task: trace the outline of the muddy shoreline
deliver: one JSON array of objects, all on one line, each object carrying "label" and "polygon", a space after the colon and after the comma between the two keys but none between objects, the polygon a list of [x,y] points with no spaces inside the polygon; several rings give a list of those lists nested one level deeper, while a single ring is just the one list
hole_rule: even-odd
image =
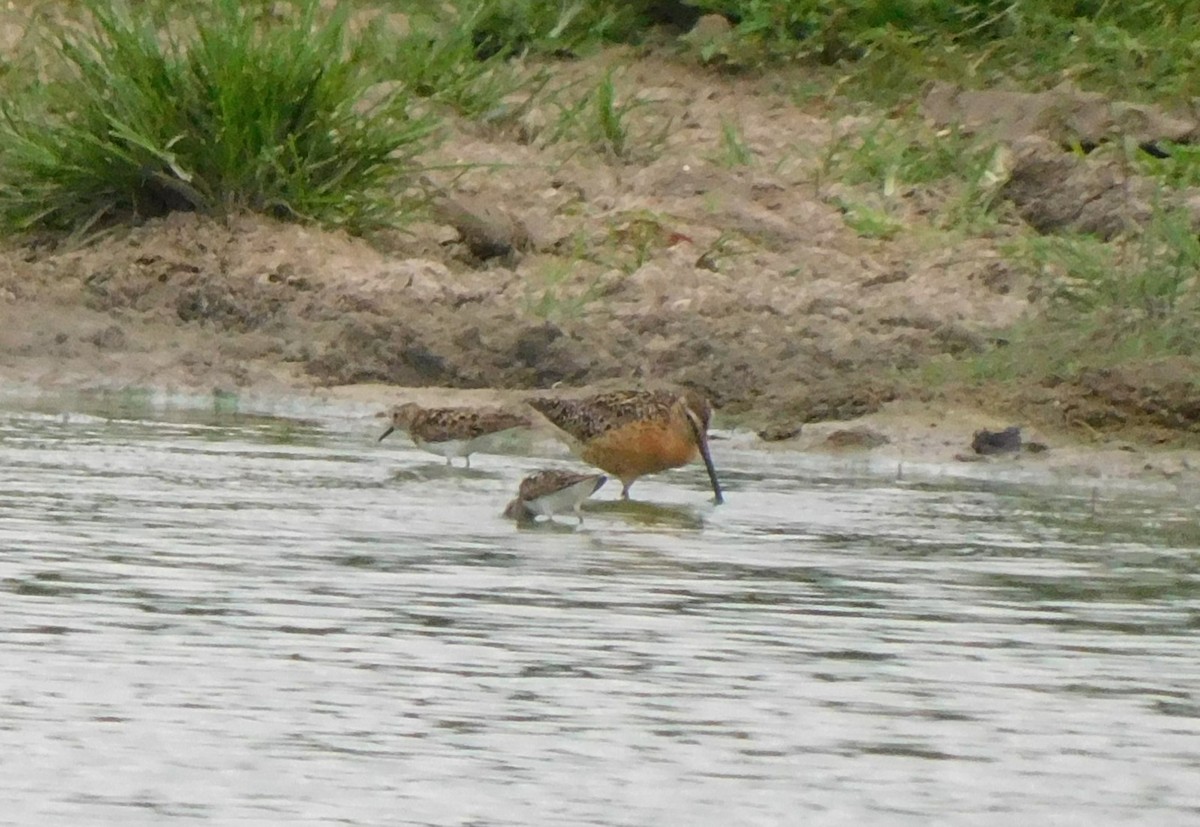
[{"label": "muddy shoreline", "polygon": [[[449,391],[684,383],[706,392],[724,422],[771,437],[800,434],[779,444],[820,451],[823,432],[861,425],[879,430],[889,441],[868,450],[942,458],[967,450],[973,430],[1020,424],[1054,445],[1088,446],[1100,463],[1134,475],[1167,445],[1185,468],[1200,420],[1200,401],[1189,362],[1098,372],[1044,386],[919,386],[912,377],[915,367],[976,352],[1038,305],[1037,285],[1004,257],[998,237],[958,238],[917,230],[879,237],[857,232],[846,219],[846,199],[874,197],[823,177],[821,162],[833,145],[876,121],[785,105],[768,79],[723,78],[667,61],[610,54],[565,65],[560,71],[588,79],[615,59],[623,61],[622,85],[646,102],[634,126],[650,135],[662,123],[678,124],[652,154],[620,161],[540,139],[529,122],[496,129],[455,121],[436,162],[461,165],[461,174],[436,182],[445,201],[426,219],[369,240],[248,214],[221,220],[183,212],[110,231],[80,246],[10,239],[0,263],[0,377],[46,389],[141,387],[198,391],[365,395],[382,407],[420,387],[437,398]],[[734,118],[753,162],[733,166],[720,158],[723,124]],[[915,223],[930,210],[930,192],[914,191],[884,207]],[[478,242],[488,226],[521,229],[510,250]]]},{"label": "muddy shoreline", "polygon": [[[972,436],[980,427],[1001,429],[1011,422],[974,406],[897,401],[865,416],[849,420],[808,423],[787,439],[764,439],[744,418],[717,412],[712,426],[716,445],[729,441],[744,449],[800,454],[887,469],[923,468],[925,473],[954,473],[976,478],[1022,478],[1080,486],[1126,481],[1173,486],[1182,492],[1200,483],[1200,450],[1158,446],[1127,440],[1081,441],[1073,431],[1023,428],[1023,439],[1046,446],[1047,450],[982,458],[971,451]],[[30,408],[58,412],[89,410],[116,416],[136,416],[171,410],[264,414],[291,418],[336,417],[372,440],[382,430],[390,406],[409,401],[428,406],[520,406],[525,390],[401,387],[374,382],[323,387],[271,378],[238,392],[232,382],[195,384],[194,377],[175,376],[176,381],[147,385],[116,369],[102,376],[71,373],[57,365],[50,370],[5,371],[5,392],[0,404],[10,409]],[[533,416],[535,441],[548,451],[565,450],[550,426]],[[211,372],[206,378],[218,380],[222,377]]]}]

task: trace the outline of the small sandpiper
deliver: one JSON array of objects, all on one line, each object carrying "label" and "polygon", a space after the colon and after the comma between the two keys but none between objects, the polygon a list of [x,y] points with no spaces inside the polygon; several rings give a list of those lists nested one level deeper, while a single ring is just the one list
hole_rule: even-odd
[{"label": "small sandpiper", "polygon": [[493,408],[424,408],[414,403],[405,403],[393,409],[390,425],[379,438],[379,442],[396,430],[405,430],[418,448],[446,458],[447,465],[452,465],[452,458],[463,457],[466,461],[466,468],[470,467],[471,453],[490,451],[513,430],[530,427],[528,417]]},{"label": "small sandpiper", "polygon": [[505,517],[522,522],[533,522],[536,516],[546,516],[551,522],[556,513],[573,511],[582,525],[583,521],[581,504],[607,481],[606,475],[581,473],[556,469],[545,469],[526,477],[519,486],[518,496],[509,503],[504,513]]},{"label": "small sandpiper", "polygon": [[638,390],[606,392],[580,399],[541,397],[526,400],[529,405],[545,417],[575,444],[583,461],[617,477],[623,483],[622,498],[628,500],[630,487],[639,477],[686,465],[698,456],[704,461],[717,505],[723,502],[723,496],[709,450],[707,432],[712,409],[701,393],[688,389],[679,392],[662,390]]}]

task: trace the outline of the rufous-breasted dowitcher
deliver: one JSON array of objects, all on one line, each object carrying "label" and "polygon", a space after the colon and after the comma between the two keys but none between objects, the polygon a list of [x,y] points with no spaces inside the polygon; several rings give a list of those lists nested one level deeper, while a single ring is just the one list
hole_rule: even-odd
[{"label": "rufous-breasted dowitcher", "polygon": [[628,499],[630,486],[640,477],[685,465],[699,456],[705,464],[717,504],[724,500],[709,451],[707,431],[712,409],[702,394],[689,389],[684,391],[644,390],[606,392],[579,399],[535,397],[526,402],[574,441],[583,461],[615,476],[623,482],[622,499]]},{"label": "rufous-breasted dowitcher", "polygon": [[452,458],[463,457],[466,461],[466,467],[470,468],[470,454],[492,450],[511,430],[529,427],[530,423],[525,416],[493,408],[424,408],[414,403],[405,403],[393,409],[390,425],[379,438],[379,442],[396,430],[406,431],[416,446],[431,453],[445,457],[448,465],[452,465]]},{"label": "rufous-breasted dowitcher", "polygon": [[608,480],[604,474],[582,473],[557,469],[545,469],[526,477],[520,484],[517,497],[508,504],[503,516],[522,522],[530,522],[537,516],[545,516],[552,520],[555,514],[571,511],[578,517],[581,526],[583,522],[581,504]]}]

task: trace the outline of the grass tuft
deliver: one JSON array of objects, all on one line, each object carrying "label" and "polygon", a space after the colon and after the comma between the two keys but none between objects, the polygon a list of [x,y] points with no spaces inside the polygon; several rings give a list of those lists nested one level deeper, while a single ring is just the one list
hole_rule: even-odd
[{"label": "grass tuft", "polygon": [[458,17],[477,57],[529,53],[560,57],[578,54],[610,42],[641,43],[654,40],[656,30],[678,35],[689,30],[701,14],[721,14],[731,25],[699,43],[702,64],[734,71],[772,69],[791,63],[835,68],[839,89],[853,97],[892,104],[918,97],[929,80],[945,80],[975,87],[1010,81],[1021,87],[1050,88],[1068,78],[1086,88],[1112,92],[1126,99],[1175,102],[1186,106],[1200,94],[1200,22],[1193,0],[1053,0],[1046,2],[920,0],[575,0],[392,0],[405,13],[420,7],[433,17]]},{"label": "grass tuft", "polygon": [[598,85],[593,98],[594,104],[594,141],[597,146],[617,158],[625,158],[629,150],[629,137],[628,116],[630,109],[629,105],[619,103],[611,69],[602,79]]},{"label": "grass tuft", "polygon": [[643,161],[657,156],[666,145],[673,123],[670,118],[659,118],[651,102],[635,97],[626,98],[617,91],[616,69],[608,69],[595,86],[574,99],[559,100],[570,90],[567,86],[547,93],[547,100],[558,109],[557,122],[546,132],[545,143],[552,143],[565,140],[577,140],[613,160],[622,162]]},{"label": "grass tuft", "polygon": [[374,43],[380,48],[370,57],[377,62],[384,77],[401,82],[412,94],[444,105],[461,115],[480,120],[500,117],[505,97],[529,85],[529,79],[522,78],[512,65],[512,59],[519,51],[516,44],[496,45],[481,51],[480,27],[486,24],[487,7],[481,4],[461,9],[449,22],[422,15],[411,17],[411,30],[397,41],[383,32]]},{"label": "grass tuft", "polygon": [[525,300],[526,311],[539,318],[552,321],[561,321],[578,317],[585,311],[586,307],[601,296],[599,275],[582,276],[577,261],[560,260],[548,262],[538,270],[527,284]]},{"label": "grass tuft", "polygon": [[1033,275],[1035,289],[1045,297],[1040,313],[1019,323],[1002,337],[1004,344],[974,358],[964,367],[974,380],[1058,377],[1068,377],[1087,367],[1108,367],[1127,360],[1152,360],[1170,356],[1200,357],[1200,245],[1189,214],[1161,209],[1140,235],[1116,242],[1105,242],[1088,237],[1032,237],[1017,241],[1009,250],[1010,259]]},{"label": "grass tuft", "polygon": [[751,165],[754,160],[754,153],[746,143],[742,132],[737,123],[726,117],[721,117],[721,163],[728,168]]},{"label": "grass tuft", "polygon": [[94,0],[86,5],[92,25],[60,29],[49,36],[61,70],[45,92],[29,91],[0,105],[0,223],[15,230],[44,229],[83,232],[98,223],[144,218],[182,209],[220,215],[244,209],[341,226],[357,232],[395,222],[395,190],[428,144],[433,122],[407,114],[405,94],[394,89],[368,104],[368,91],[376,79],[366,72],[348,40],[344,8],[323,17],[318,0],[302,0],[283,9],[282,19],[263,20],[253,4],[221,0],[169,30],[158,27],[146,13],[128,5]]},{"label": "grass tuft", "polygon": [[[1005,176],[1005,152],[994,143],[965,135],[955,130],[935,130],[924,124],[894,119],[885,119],[864,130],[846,133],[826,147],[820,169],[820,180],[867,187],[892,205],[918,192],[936,192],[940,208],[929,220],[938,229],[979,230],[995,219],[991,215],[993,203]],[[887,237],[896,230],[878,209],[867,210],[857,209],[855,221],[865,223],[866,229],[853,227],[862,234],[875,237]]]}]

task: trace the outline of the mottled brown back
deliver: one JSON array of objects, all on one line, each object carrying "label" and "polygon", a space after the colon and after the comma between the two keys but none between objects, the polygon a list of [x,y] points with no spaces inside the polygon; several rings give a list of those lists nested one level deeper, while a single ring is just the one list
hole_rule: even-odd
[{"label": "mottled brown back", "polygon": [[682,397],[707,428],[711,410],[706,400],[694,391],[675,392],[662,390],[640,390],[607,392],[580,399],[562,399],[541,397],[528,400],[528,404],[559,428],[581,443],[587,443],[606,433],[634,422],[656,422],[667,423],[671,418],[673,407]]},{"label": "mottled brown back", "polygon": [[529,426],[529,420],[523,416],[496,409],[446,408],[421,409],[411,417],[408,426],[409,434],[426,442],[442,442],[450,440],[468,440],[510,429]]},{"label": "mottled brown back", "polygon": [[528,502],[564,489],[581,482],[591,479],[596,481],[593,492],[603,485],[606,479],[603,475],[591,473],[582,473],[556,469],[546,469],[537,472],[527,477],[520,483],[518,495],[520,500]]}]

